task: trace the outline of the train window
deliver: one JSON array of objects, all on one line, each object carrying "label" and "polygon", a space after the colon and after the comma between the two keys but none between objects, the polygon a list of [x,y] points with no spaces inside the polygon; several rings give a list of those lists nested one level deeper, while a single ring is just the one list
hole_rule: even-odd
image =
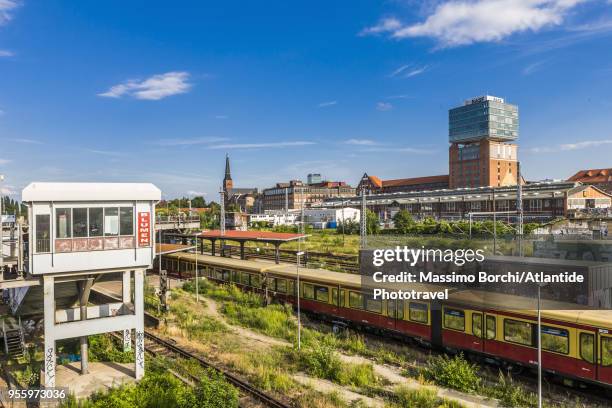
[{"label": "train window", "polygon": [[541,326],[541,336],[542,348],[545,350],[565,354],[569,353],[569,332],[566,330],[553,327],[545,326]]},{"label": "train window", "polygon": [[328,287],[322,286],[315,286],[315,300],[327,303],[329,302],[329,291]]},{"label": "train window", "polygon": [[332,288],[332,296],[331,303],[336,306],[340,305],[339,304],[339,290],[336,288]]},{"label": "train window", "polygon": [[222,269],[221,272],[221,279],[225,281],[229,281],[230,279],[231,271],[227,269]]},{"label": "train window", "polygon": [[528,322],[514,320],[508,319],[504,319],[504,339],[507,341],[520,344],[531,346],[533,345],[532,324]]},{"label": "train window", "polygon": [[465,314],[463,310],[444,308],[444,327],[456,330],[465,331]]},{"label": "train window", "polygon": [[582,332],[584,333],[580,333],[580,357],[584,360],[590,363],[594,363],[594,335],[590,333],[586,333]]},{"label": "train window", "polygon": [[478,338],[482,338],[482,314],[480,313],[472,313],[472,334]]},{"label": "train window", "polygon": [[428,305],[420,303],[413,302],[409,302],[409,320],[422,323],[428,323]]},{"label": "train window", "polygon": [[287,291],[287,281],[284,279],[275,279],[276,283],[276,291],[283,293],[286,293]]},{"label": "train window", "polygon": [[241,272],[240,275],[240,282],[241,284],[249,286],[250,284],[250,274],[243,272]]},{"label": "train window", "polygon": [[359,309],[363,309],[363,296],[361,293],[357,292],[349,291],[349,307]]},{"label": "train window", "polygon": [[302,286],[302,297],[306,299],[314,299],[314,286],[311,284],[303,283]]},{"label": "train window", "polygon": [[259,288],[261,285],[260,276],[258,275],[252,274],[251,277],[251,286]]},{"label": "train window", "polygon": [[287,293],[293,296],[295,296],[295,281],[293,280],[287,280]]},{"label": "train window", "polygon": [[366,300],[365,302],[366,310],[372,312],[381,314],[382,312],[382,300],[378,299],[374,299],[372,295],[367,294],[365,298]]},{"label": "train window", "polygon": [[612,366],[612,337],[601,337],[601,365],[605,367]]},{"label": "train window", "polygon": [[496,338],[496,320],[495,316],[486,315],[486,338],[490,340]]}]

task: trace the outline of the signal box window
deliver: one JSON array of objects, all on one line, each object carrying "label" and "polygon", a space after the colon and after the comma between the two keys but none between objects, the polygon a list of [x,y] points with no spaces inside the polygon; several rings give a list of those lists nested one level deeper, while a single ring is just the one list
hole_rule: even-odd
[{"label": "signal box window", "polygon": [[569,334],[567,330],[555,328],[554,327],[542,326],[541,330],[541,334],[542,348],[545,350],[565,354],[569,353]]},{"label": "signal box window", "polygon": [[412,302],[409,305],[409,320],[422,323],[428,323],[428,305],[424,304]]},{"label": "signal box window", "polygon": [[507,341],[520,344],[531,346],[533,345],[532,324],[528,322],[514,320],[508,319],[504,319],[504,339]]},{"label": "signal box window", "polygon": [[120,223],[120,235],[133,235],[133,225],[134,221],[133,214],[133,207],[120,207],[120,218],[119,216]]},{"label": "signal box window", "polygon": [[67,208],[58,208],[56,211],[56,238],[71,238],[71,209]]},{"label": "signal box window", "polygon": [[590,363],[594,363],[594,335],[587,333],[580,333],[580,357],[584,360]]},{"label": "signal box window", "polygon": [[465,315],[464,311],[455,309],[445,309],[444,318],[444,324],[445,328],[453,329],[454,330],[465,331]]},{"label": "signal box window", "polygon": [[473,335],[479,338],[483,337],[482,336],[482,314],[480,313],[472,313],[472,331]]},{"label": "signal box window", "polygon": [[104,208],[104,236],[117,236],[119,233],[119,221],[118,208]]},{"label": "signal box window", "polygon": [[89,216],[89,237],[99,237],[103,235],[103,208],[88,208]]},{"label": "signal box window", "polygon": [[73,237],[78,238],[88,237],[88,208],[73,208]]},{"label": "signal box window", "polygon": [[495,316],[486,315],[486,338],[490,340],[496,338],[496,320]]},{"label": "signal box window", "polygon": [[50,252],[50,215],[36,215],[36,252],[41,253]]}]

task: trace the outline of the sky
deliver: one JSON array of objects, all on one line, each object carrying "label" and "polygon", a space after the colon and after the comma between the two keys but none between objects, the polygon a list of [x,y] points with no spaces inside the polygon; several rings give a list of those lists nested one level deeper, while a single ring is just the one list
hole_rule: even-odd
[{"label": "sky", "polygon": [[226,153],[230,156],[235,187],[267,187],[291,179],[305,179],[309,172],[321,173],[325,179],[347,181],[355,186],[364,172],[386,179],[448,174],[448,110],[477,95],[492,94],[520,107],[519,156],[524,176],[529,180],[564,179],[583,168],[612,167],[612,0],[397,0],[222,2],[111,1],[0,0],[0,174],[5,174],[1,192],[19,198],[21,189],[32,181],[152,182],[162,189],[164,197],[204,195],[207,200],[218,200]]}]

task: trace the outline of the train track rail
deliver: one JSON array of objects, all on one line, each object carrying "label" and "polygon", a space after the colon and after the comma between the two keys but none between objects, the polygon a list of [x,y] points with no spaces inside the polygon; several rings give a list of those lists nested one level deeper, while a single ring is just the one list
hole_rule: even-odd
[{"label": "train track rail", "polygon": [[[233,374],[219,368],[203,358],[184,349],[154,334],[149,331],[145,331],[145,349],[155,355],[165,354],[166,351],[170,351],[173,354],[185,359],[194,359],[203,367],[212,369],[220,374],[230,383],[240,390],[242,393],[247,394],[268,407],[275,408],[290,408],[291,406],[279,400],[260,390],[243,380]],[[190,379],[197,381],[197,378]]]}]

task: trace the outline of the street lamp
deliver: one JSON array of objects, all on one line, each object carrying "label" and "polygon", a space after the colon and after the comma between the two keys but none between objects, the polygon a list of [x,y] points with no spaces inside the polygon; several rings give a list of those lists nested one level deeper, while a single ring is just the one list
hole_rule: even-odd
[{"label": "street lamp", "polygon": [[[3,230],[2,215],[3,209],[2,194],[2,190],[0,187],[0,278],[1,280],[2,276],[4,264],[3,255],[4,257],[3,246],[4,245],[3,238]],[[4,175],[0,173],[0,182],[4,182]]]}]

